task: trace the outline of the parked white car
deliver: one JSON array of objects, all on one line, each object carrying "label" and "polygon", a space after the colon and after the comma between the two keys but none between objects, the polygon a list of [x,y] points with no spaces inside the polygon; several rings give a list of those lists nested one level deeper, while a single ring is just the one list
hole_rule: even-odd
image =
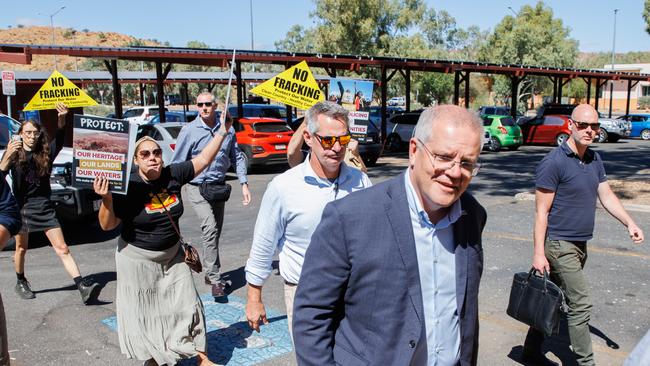
[{"label": "parked white car", "polygon": [[176,140],[179,133],[183,126],[187,125],[187,123],[179,122],[166,122],[164,123],[160,123],[150,124],[152,123],[138,125],[138,128],[136,140],[144,136],[148,136],[154,139],[160,146],[163,152],[163,161],[165,165],[170,165],[176,144]]},{"label": "parked white car", "polygon": [[387,137],[385,147],[386,150],[395,152],[396,151],[400,151],[406,147],[413,134],[415,127],[420,116],[421,112],[410,112],[406,113],[395,114],[386,121],[386,131]]},{"label": "parked white car", "polygon": [[405,96],[400,96],[402,97],[393,97],[388,100],[387,103],[388,106],[403,106],[406,104],[406,100]]},{"label": "parked white car", "polygon": [[629,137],[631,132],[632,126],[630,121],[623,120],[621,119],[607,118],[601,113],[599,113],[599,118],[598,120],[601,125],[597,136],[595,141],[603,143],[604,142],[616,142],[620,139]]},{"label": "parked white car", "polygon": [[[150,119],[154,116],[159,114],[159,108],[156,104],[152,106],[143,106],[133,107],[126,110],[123,114],[123,118],[130,122],[134,122],[139,124],[148,123]],[[165,112],[169,111],[165,107]]]}]

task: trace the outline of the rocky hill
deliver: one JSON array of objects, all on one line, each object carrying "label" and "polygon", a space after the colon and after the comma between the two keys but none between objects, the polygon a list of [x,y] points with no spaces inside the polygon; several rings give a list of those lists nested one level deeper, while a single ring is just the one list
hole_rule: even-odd
[{"label": "rocky hill", "polygon": [[[144,45],[151,46],[162,45],[158,41],[150,40],[144,40],[114,32],[96,32],[85,30],[75,30],[71,28],[60,28],[54,27],[54,44],[61,45],[116,47],[122,47],[130,45]],[[31,26],[5,29],[0,29],[0,44],[19,44],[52,45],[52,28],[43,26]],[[34,55],[31,65],[24,65],[0,63],[0,70],[30,70],[35,71],[52,70],[54,66],[54,57],[49,55]],[[77,67],[82,71],[83,58],[76,59],[66,56],[57,56],[58,69],[74,71]]]}]

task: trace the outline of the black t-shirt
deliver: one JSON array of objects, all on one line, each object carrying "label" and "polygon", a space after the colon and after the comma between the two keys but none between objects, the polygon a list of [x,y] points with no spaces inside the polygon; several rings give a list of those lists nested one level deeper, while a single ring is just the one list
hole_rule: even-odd
[{"label": "black t-shirt", "polygon": [[171,215],[177,227],[179,219],[183,213],[183,205],[181,195],[181,187],[195,177],[194,170],[191,160],[163,167],[159,178],[151,182],[145,182],[137,172],[137,167],[131,172],[127,195],[113,194],[113,203],[115,215],[122,220],[122,239],[132,245],[147,250],[162,250],[170,248],[178,242],[179,238],[162,205],[163,203]]},{"label": "black t-shirt", "polygon": [[19,163],[15,163],[10,167],[13,183],[13,192],[18,204],[22,208],[27,202],[32,207],[37,207],[43,205],[50,200],[51,193],[50,180],[50,175],[52,167],[52,163],[63,146],[64,129],[58,130],[54,140],[50,143],[49,162],[50,169],[47,174],[39,177],[38,174],[36,164],[33,159],[33,152],[25,150],[27,165],[27,169],[22,168]]}]

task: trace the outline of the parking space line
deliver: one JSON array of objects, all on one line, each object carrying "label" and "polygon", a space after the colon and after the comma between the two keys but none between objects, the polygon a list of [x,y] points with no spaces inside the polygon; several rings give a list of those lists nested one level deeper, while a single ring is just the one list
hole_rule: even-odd
[{"label": "parking space line", "polygon": [[[628,257],[637,258],[645,260],[650,260],[650,255],[632,252],[622,251],[606,248],[598,247],[592,244],[588,248],[588,252],[592,252],[602,254],[619,256],[624,257]],[[531,243],[531,249],[532,247],[532,237],[525,237],[513,234],[506,233],[500,232],[484,232],[483,237],[502,239],[507,239],[519,241],[523,241]]]}]

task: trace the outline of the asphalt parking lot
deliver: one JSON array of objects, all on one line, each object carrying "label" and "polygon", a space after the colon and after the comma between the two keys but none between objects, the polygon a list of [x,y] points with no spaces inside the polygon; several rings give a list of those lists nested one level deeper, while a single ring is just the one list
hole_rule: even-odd
[{"label": "asphalt parking lot", "polygon": [[[26,262],[26,274],[36,292],[36,299],[27,301],[18,298],[13,289],[15,282],[11,251],[0,252],[0,286],[8,322],[9,346],[13,365],[141,365],[138,361],[127,360],[120,354],[117,335],[111,327],[115,306],[115,271],[114,256],[116,232],[103,233],[92,223],[65,224],[66,237],[83,274],[91,276],[104,286],[97,304],[84,306],[53,250],[37,237],[33,238]],[[523,146],[520,150],[484,154],[482,169],[469,188],[488,211],[488,221],[484,234],[485,265],[480,295],[480,365],[517,365],[526,327],[504,314],[513,273],[529,270],[532,251],[532,229],[534,205],[532,201],[516,199],[515,194],[533,191],[535,165],[551,148]],[[241,206],[240,189],[235,182],[231,200],[227,203],[225,223],[221,242],[223,271],[232,283],[232,292],[228,304],[210,304],[209,325],[209,356],[215,362],[239,365],[259,363],[265,365],[292,365],[293,354],[286,345],[287,335],[282,327],[285,310],[280,276],[272,275],[264,289],[264,302],[273,312],[273,327],[259,335],[244,328],[240,312],[245,294],[243,267],[247,258],[260,201],[267,183],[276,175],[283,171],[285,167],[272,167],[249,174],[253,203],[247,207]],[[589,257],[586,268],[594,307],[591,325],[597,365],[619,365],[650,326],[648,264],[650,260],[649,242],[639,246],[629,242],[626,230],[602,209],[597,209],[595,239],[589,243]],[[623,140],[617,143],[594,145],[604,158],[609,178],[620,179],[650,179],[650,142],[638,140]],[[375,184],[400,174],[407,165],[406,153],[381,158],[368,174]],[[545,344],[549,358],[571,365],[567,339],[561,337]],[[187,206],[181,222],[181,229],[189,240],[199,244],[200,235],[193,210]],[[637,206],[631,214],[650,237],[650,210]],[[196,283],[201,295],[210,291],[198,275]]]}]

